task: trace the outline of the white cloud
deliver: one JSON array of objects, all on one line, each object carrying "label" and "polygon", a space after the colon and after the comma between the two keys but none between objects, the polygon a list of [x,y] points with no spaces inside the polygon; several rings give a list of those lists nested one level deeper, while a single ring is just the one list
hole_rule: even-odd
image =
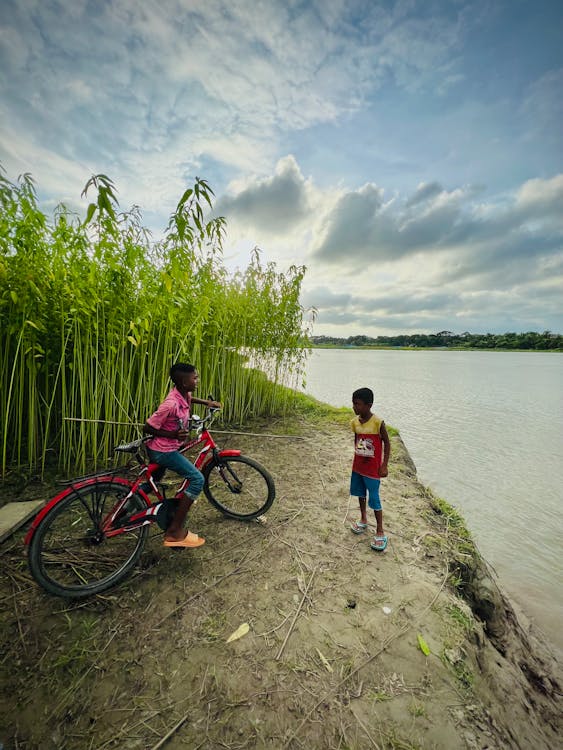
[{"label": "white cloud", "polygon": [[225,216],[234,223],[241,224],[249,223],[264,234],[268,235],[284,232],[291,233],[295,227],[311,215],[313,197],[311,184],[305,180],[293,156],[290,155],[280,160],[276,166],[274,176],[250,181],[243,187],[238,182],[239,190],[235,196],[225,195],[216,204],[216,213]]},{"label": "white cloud", "polygon": [[548,179],[541,179],[537,178],[529,180],[522,185],[516,194],[516,209],[529,213],[531,218],[551,217],[559,222],[563,229],[563,173]]},{"label": "white cloud", "polygon": [[[525,327],[526,316],[541,319],[539,309],[547,314],[544,327],[557,329],[559,310],[554,297],[554,290],[563,288],[563,230],[556,234],[548,221],[558,202],[563,176],[525,182],[514,194],[475,202],[479,191],[469,186],[446,190],[436,182],[419,185],[411,196],[386,201],[383,189],[371,183],[352,191],[322,191],[310,180],[306,182],[294,158],[288,157],[280,162],[272,178],[247,180],[223,202],[240,231],[237,237],[264,236],[264,252],[284,263],[296,256],[310,268],[304,283],[303,305],[320,310],[315,330],[337,326],[364,331],[383,325],[426,330],[443,329],[450,318],[449,328],[483,330],[497,308],[504,321]],[[276,204],[285,223],[279,228],[272,213]],[[315,198],[307,203],[306,193]]]},{"label": "white cloud", "polygon": [[422,202],[428,201],[430,199],[443,192],[443,187],[437,182],[425,183],[423,182],[418,185],[415,192],[406,202],[406,206],[410,207]]},{"label": "white cloud", "polygon": [[[149,198],[148,211],[158,208],[151,194],[169,205],[175,201],[178,182],[185,186],[185,171],[210,158],[225,168],[267,176],[275,160],[282,135],[333,121],[347,112],[355,111],[391,72],[402,85],[421,78],[447,58],[457,35],[455,18],[417,18],[417,10],[402,2],[387,10],[380,6],[367,7],[364,3],[257,4],[251,1],[195,0],[187,4],[178,0],[89,4],[84,0],[69,5],[53,0],[8,2],[1,38],[5,74],[1,79],[5,103],[0,109],[4,123],[17,116],[11,127],[27,131],[27,155],[42,170],[41,149],[48,148],[67,157],[113,174],[132,193],[128,204]],[[155,151],[163,155],[152,163],[168,170],[168,191],[163,178],[155,195],[155,174],[136,166]],[[6,149],[1,155],[9,170],[20,171],[12,150]]]},{"label": "white cloud", "polygon": [[468,272],[490,272],[505,264],[507,257],[521,262],[524,274],[526,260],[553,253],[560,249],[563,238],[563,226],[554,236],[554,224],[546,219],[561,215],[558,210],[563,204],[563,175],[558,175],[548,180],[535,180],[526,182],[513,198],[500,202],[473,204],[474,192],[472,188],[457,188],[450,191],[440,190],[438,184],[419,186],[414,196],[403,202],[394,201],[385,204],[382,191],[373,185],[343,194],[334,208],[323,219],[322,230],[312,251],[319,261],[336,265],[345,253],[354,269],[371,262],[387,262],[423,252],[428,255],[444,252],[456,252],[458,266]]}]

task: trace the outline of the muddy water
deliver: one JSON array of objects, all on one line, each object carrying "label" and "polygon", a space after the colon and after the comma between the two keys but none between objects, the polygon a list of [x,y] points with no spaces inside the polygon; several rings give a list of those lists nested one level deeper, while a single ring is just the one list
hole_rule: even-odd
[{"label": "muddy water", "polygon": [[399,430],[418,469],[419,479],[461,511],[484,557],[492,564],[506,592],[563,655],[563,611],[562,576],[563,525],[561,515],[563,495],[563,353],[354,350],[314,350],[307,366],[305,390],[318,399],[337,406],[350,406],[352,390],[367,385],[375,391],[374,411]]}]

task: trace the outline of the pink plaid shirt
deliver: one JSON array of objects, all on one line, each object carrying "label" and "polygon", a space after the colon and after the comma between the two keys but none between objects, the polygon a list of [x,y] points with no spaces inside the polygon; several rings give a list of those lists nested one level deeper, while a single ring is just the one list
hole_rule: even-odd
[{"label": "pink plaid shirt", "polygon": [[[191,395],[189,392],[185,397],[174,387],[169,393],[153,415],[147,420],[148,424],[157,429],[162,429],[172,431],[185,428],[187,430],[189,421],[191,408]],[[173,438],[163,437],[153,437],[146,443],[147,447],[153,450],[163,452],[169,452],[176,451],[182,445],[182,441]]]}]

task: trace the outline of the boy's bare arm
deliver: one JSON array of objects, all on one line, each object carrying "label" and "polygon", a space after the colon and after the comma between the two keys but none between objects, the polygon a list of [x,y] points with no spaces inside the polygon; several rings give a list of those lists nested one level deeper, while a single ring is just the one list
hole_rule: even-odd
[{"label": "boy's bare arm", "polygon": [[382,440],[383,444],[384,452],[383,458],[380,469],[380,476],[385,478],[388,474],[388,463],[390,455],[391,449],[389,437],[386,428],[384,421],[383,423],[382,421],[380,429],[380,436]]},{"label": "boy's bare arm", "polygon": [[209,399],[202,399],[192,396],[192,403],[204,405],[210,408],[222,408],[221,402],[216,401]]}]

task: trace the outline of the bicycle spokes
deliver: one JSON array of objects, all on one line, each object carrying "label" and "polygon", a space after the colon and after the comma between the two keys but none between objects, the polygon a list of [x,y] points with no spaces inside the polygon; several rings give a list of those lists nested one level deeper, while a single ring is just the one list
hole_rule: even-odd
[{"label": "bicycle spokes", "polygon": [[224,481],[231,492],[237,494],[241,493],[243,485],[241,481],[231,464],[226,463],[219,466],[218,471]]},{"label": "bicycle spokes", "polygon": [[204,491],[211,503],[227,516],[244,520],[250,520],[266,512],[274,500],[275,492],[273,480],[266,470],[259,464],[248,457],[240,456],[221,457],[206,466],[204,473],[206,480]]},{"label": "bicycle spokes", "polygon": [[[124,488],[110,482],[99,482],[75,489],[46,516],[32,540],[30,547],[30,565],[35,578],[48,590],[59,595],[77,597],[105,590],[122,578],[138,559],[149,529],[143,524],[124,533],[124,528],[116,529],[113,534],[103,529],[102,521],[124,497]],[[132,495],[127,503],[134,503],[134,515],[139,515],[145,508],[145,503],[139,495]],[[150,523],[146,518],[144,523]]]},{"label": "bicycle spokes", "polygon": [[112,496],[108,495],[107,488],[107,483],[91,483],[93,484],[79,490],[74,489],[73,493],[77,498],[90,518],[94,529],[101,529],[104,518],[111,509],[108,502],[108,498],[118,501],[124,498],[126,493],[121,489]]}]

